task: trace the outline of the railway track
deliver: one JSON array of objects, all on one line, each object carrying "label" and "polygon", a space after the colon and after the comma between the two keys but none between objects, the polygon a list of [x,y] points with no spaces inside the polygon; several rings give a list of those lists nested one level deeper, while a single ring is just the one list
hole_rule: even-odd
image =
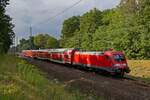
[{"label": "railway track", "polygon": [[149,97],[150,91],[150,86],[147,84],[138,80],[134,79],[133,78],[129,76],[125,76],[124,78],[114,77],[110,75],[105,75],[98,73],[96,73],[92,71],[81,69],[80,70],[69,65],[58,64],[51,62],[47,61],[43,61],[34,59],[26,59],[28,62],[32,64],[37,66],[40,70],[47,73],[47,78],[49,78],[51,80],[56,79],[59,81],[64,83],[66,87],[73,87],[78,89],[83,92],[87,93],[91,93],[98,96],[102,96],[107,100],[150,100],[150,95]]},{"label": "railway track", "polygon": [[[64,64],[66,65],[57,63],[53,62],[48,61],[50,60],[45,60],[42,62],[46,62],[55,64],[60,66],[61,68],[63,66],[64,68],[64,66],[68,68],[72,68],[77,69],[84,72],[84,73],[88,73],[94,75],[100,75],[107,78],[111,78],[115,80],[124,81],[133,81],[135,84],[147,87],[150,87],[150,84],[146,84],[146,83],[140,80],[133,78],[131,77],[133,76],[126,75],[123,77],[117,76],[113,76],[107,73],[106,74],[102,72],[98,73],[100,72],[95,72],[95,71],[83,68],[82,68],[79,66],[71,66],[70,64],[68,65]],[[29,61],[30,60],[37,60],[42,61],[38,59],[26,58],[24,58],[24,59]]]}]

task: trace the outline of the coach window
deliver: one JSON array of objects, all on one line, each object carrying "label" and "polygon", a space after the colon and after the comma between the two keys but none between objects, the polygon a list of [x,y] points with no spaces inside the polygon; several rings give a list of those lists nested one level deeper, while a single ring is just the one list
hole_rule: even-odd
[{"label": "coach window", "polygon": [[67,55],[65,55],[65,58],[69,58],[69,56]]}]

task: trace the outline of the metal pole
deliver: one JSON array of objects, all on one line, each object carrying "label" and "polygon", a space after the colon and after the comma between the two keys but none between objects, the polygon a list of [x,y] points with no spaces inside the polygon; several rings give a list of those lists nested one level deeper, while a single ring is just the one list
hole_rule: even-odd
[{"label": "metal pole", "polygon": [[16,35],[16,52],[18,52],[18,37]]},{"label": "metal pole", "polygon": [[93,0],[93,8],[97,8],[96,7],[97,3],[96,5],[96,0]]},{"label": "metal pole", "polygon": [[16,52],[16,35],[13,40],[14,44],[14,56]]},{"label": "metal pole", "polygon": [[30,24],[30,36],[29,37],[30,41],[30,45],[31,45],[30,49],[33,49],[32,44],[32,26]]}]

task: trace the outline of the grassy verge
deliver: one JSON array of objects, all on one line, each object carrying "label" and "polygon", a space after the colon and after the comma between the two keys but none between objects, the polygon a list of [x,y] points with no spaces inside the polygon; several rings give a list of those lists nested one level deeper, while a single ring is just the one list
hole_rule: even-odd
[{"label": "grassy verge", "polygon": [[[56,81],[50,81],[45,78],[44,79],[44,74],[39,71],[35,66],[31,65],[24,61],[18,58],[13,56],[3,55],[4,56],[0,56],[0,100],[89,100],[89,98],[93,98],[95,100],[93,96],[83,94],[78,91],[74,91],[70,92],[67,90],[63,84],[55,82]],[[97,98],[98,100],[101,98]]]},{"label": "grassy verge", "polygon": [[150,60],[129,60],[128,63],[131,70],[130,74],[128,74],[134,77],[134,78],[139,79],[146,82],[150,84]]}]

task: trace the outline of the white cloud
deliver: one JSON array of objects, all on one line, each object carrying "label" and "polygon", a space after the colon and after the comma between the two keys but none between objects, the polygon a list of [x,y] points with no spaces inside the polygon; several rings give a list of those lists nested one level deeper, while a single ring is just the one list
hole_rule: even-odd
[{"label": "white cloud", "polygon": [[[96,7],[102,10],[114,7],[118,4],[119,4],[120,0],[83,0],[80,4],[69,10],[63,14],[57,17],[51,21],[47,21],[47,19],[49,19],[70,6],[71,5],[78,1],[79,0],[10,0],[10,4],[7,8],[7,14],[8,14],[13,18],[13,22],[15,25],[14,32],[15,30],[16,35],[20,37],[20,38],[29,36],[29,27],[31,23],[33,26],[33,30],[34,34],[39,33],[51,33],[53,36],[58,37],[59,37],[61,28],[61,23],[62,25],[63,20],[69,17],[74,15],[78,15],[82,14],[91,9],[94,7]],[[46,21],[45,23],[37,24],[44,21]]]}]

